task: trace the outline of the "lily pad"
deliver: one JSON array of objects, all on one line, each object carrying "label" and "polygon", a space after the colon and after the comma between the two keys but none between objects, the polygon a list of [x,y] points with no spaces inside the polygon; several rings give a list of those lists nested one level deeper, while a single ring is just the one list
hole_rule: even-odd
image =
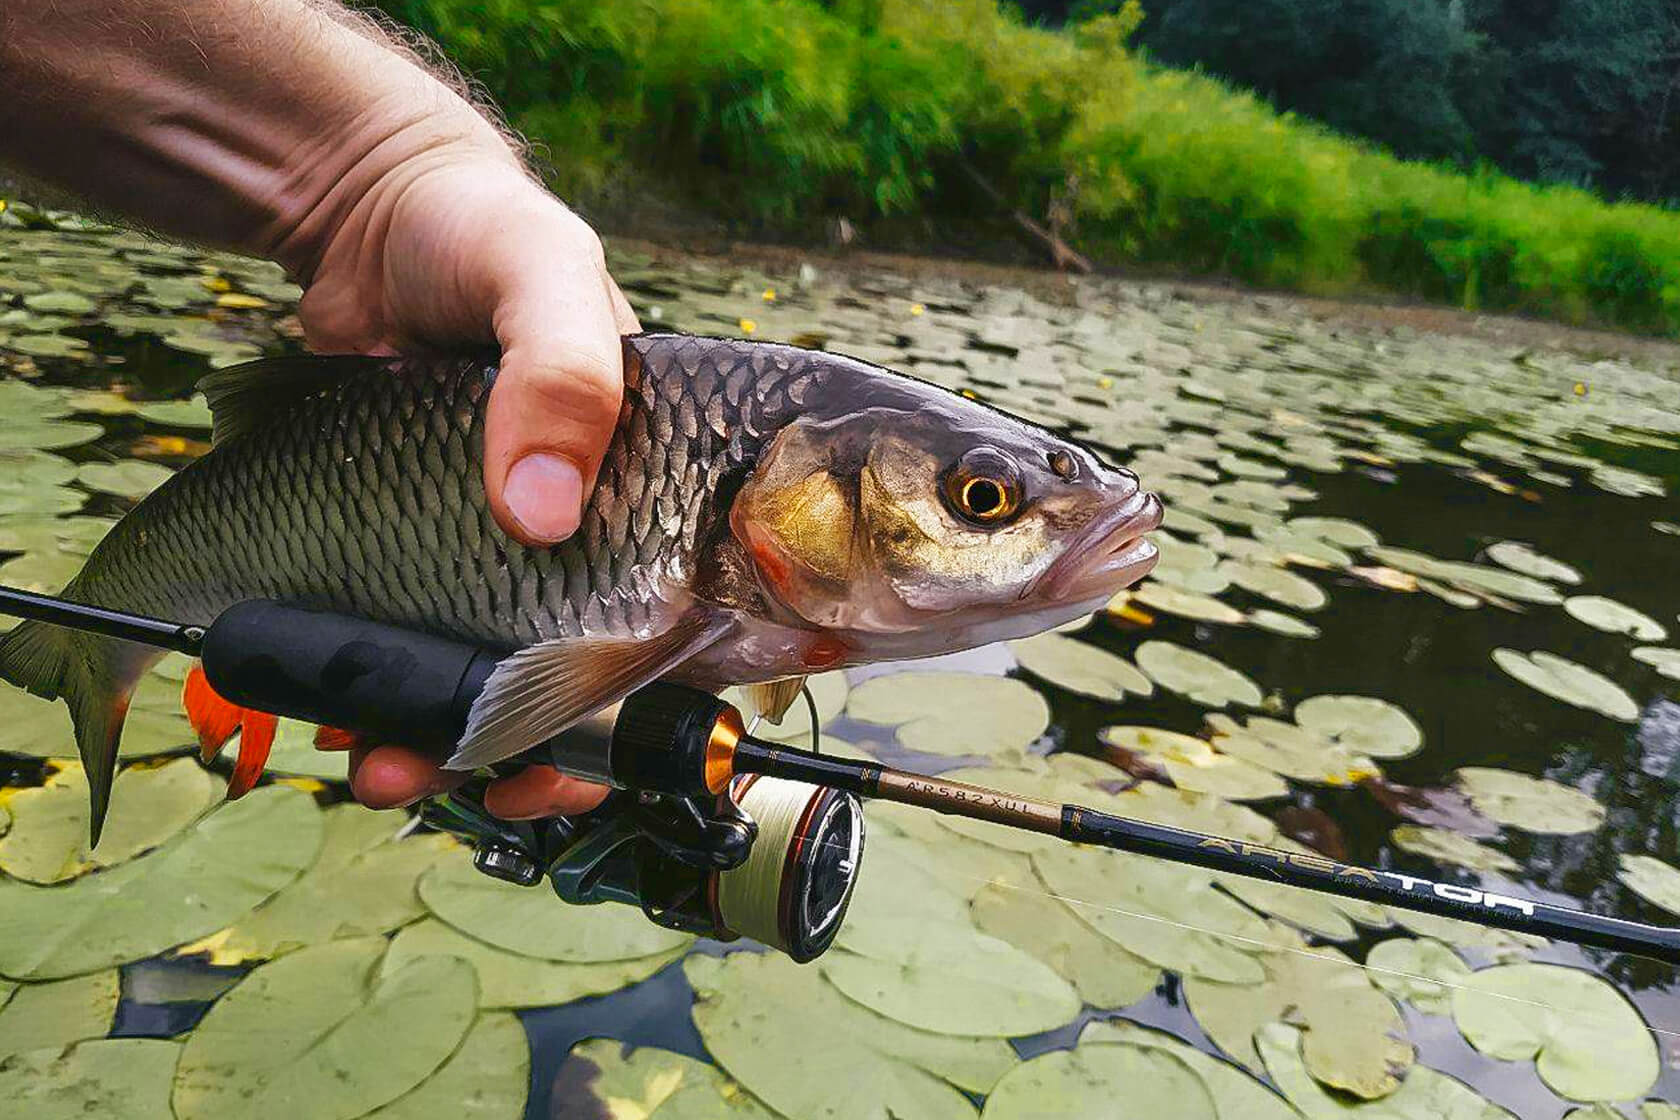
[{"label": "lily pad", "polygon": [[[723,958],[692,955],[683,964],[697,997],[692,1016],[707,1049],[725,1071],[778,1113],[798,1117],[903,1116],[945,1120],[972,1120],[976,1112],[963,1091],[986,1094],[1018,1058],[1005,1040],[964,1038],[920,1031],[878,1015],[840,995],[816,969],[804,968],[777,954],[734,953]],[[811,1055],[821,1055],[824,1067],[847,1072],[845,1077],[810,1077]]]},{"label": "lily pad", "polygon": [[[261,788],[212,812],[153,853],[62,886],[40,887],[13,881],[0,882],[0,974],[18,978],[43,979],[75,975],[150,956],[223,927],[289,883],[313,860],[321,837],[320,813],[306,793],[277,786]],[[62,935],[65,929],[77,930],[74,938]]]},{"label": "lily pad", "polygon": [[1469,978],[1471,970],[1449,946],[1433,939],[1395,938],[1378,943],[1366,957],[1366,966],[1372,980],[1391,996],[1429,1014],[1451,1015],[1453,990]]},{"label": "lily pad", "polygon": [[1345,787],[1382,774],[1371,759],[1322,738],[1294,724],[1259,716],[1250,717],[1245,726],[1220,713],[1208,717],[1214,732],[1213,745],[1223,753],[1295,780]]},{"label": "lily pad", "polygon": [[1237,985],[1192,976],[1185,980],[1186,997],[1197,1021],[1221,1050],[1257,1074],[1263,1067],[1254,1043],[1255,1032],[1266,1023],[1283,1020],[1302,1028],[1301,1055],[1313,1079],[1366,1100],[1392,1094],[1414,1059],[1398,1009],[1365,973],[1335,949],[1322,946],[1305,955],[1292,952],[1268,952],[1258,956],[1266,974],[1261,984]]},{"label": "lily pad", "polygon": [[1452,994],[1453,1018],[1469,1042],[1481,1052],[1504,1061],[1535,1060],[1540,1078],[1560,1096],[1577,1101],[1618,1101],[1637,1097],[1651,1087],[1660,1072],[1657,1045],[1638,1011],[1610,984],[1586,971],[1555,965],[1524,962],[1481,969]]},{"label": "lily pad", "polygon": [[1176,787],[1214,795],[1236,801],[1258,800],[1287,795],[1288,786],[1277,774],[1267,769],[1219,752],[1206,740],[1156,728],[1137,726],[1116,726],[1102,729],[1099,735],[1106,742],[1137,755],[1161,767]]},{"label": "lily pad", "polygon": [[1680,649],[1645,646],[1631,649],[1631,656],[1636,660],[1652,666],[1661,675],[1669,679],[1680,680]]},{"label": "lily pad", "polygon": [[1265,609],[1258,609],[1248,616],[1249,623],[1267,631],[1284,636],[1310,639],[1318,637],[1321,632],[1318,627],[1286,613]]},{"label": "lily pad", "polygon": [[1013,945],[1045,963],[1072,984],[1085,1004],[1100,1008],[1124,1007],[1147,995],[1161,981],[1161,970],[1095,931],[1058,900],[1046,900],[1038,890],[990,882],[977,892],[970,903],[973,922],[983,932]]},{"label": "lily pad", "polygon": [[1020,680],[965,673],[910,671],[871,678],[853,689],[848,699],[847,714],[858,720],[897,726],[898,739],[908,749],[947,755],[982,755],[1023,749],[1038,739],[1050,725],[1049,707],[1038,692]]},{"label": "lily pad", "polygon": [[170,1087],[181,1044],[161,1039],[125,1038],[85,1041],[67,1050],[54,1046],[33,1050],[0,1062],[0,1098],[21,1117],[37,1120],[85,1120],[89,1117],[122,1117],[126,1120],[177,1120],[170,1106]]},{"label": "lily pad", "polygon": [[1302,1059],[1302,1030],[1282,1022],[1263,1025],[1256,1034],[1255,1045],[1263,1060],[1266,1072],[1307,1120],[1519,1120],[1513,1114],[1493,1104],[1463,1083],[1422,1065],[1412,1067],[1395,1092],[1374,1101],[1350,1101],[1344,1096],[1333,1095],[1315,1082]]},{"label": "lily pad", "polygon": [[617,991],[648,978],[684,954],[687,944],[644,958],[580,964],[538,960],[493,947],[470,937],[431,917],[401,928],[393,940],[381,968],[388,973],[420,956],[456,956],[472,964],[478,976],[479,1005],[487,1009],[517,1009],[558,1005]]},{"label": "lily pad", "polygon": [[1286,524],[1291,530],[1350,549],[1360,550],[1372,548],[1380,544],[1380,538],[1368,528],[1358,523],[1344,519],[1320,517],[1300,517],[1289,520]]},{"label": "lily pad", "polygon": [[1148,697],[1155,691],[1151,680],[1129,662],[1088,643],[1053,633],[1045,633],[1029,639],[1012,641],[1008,644],[1021,666],[1034,674],[1071,691],[1100,699],[1120,701],[1131,695]]},{"label": "lily pad", "polygon": [[90,489],[132,499],[142,498],[174,475],[174,471],[154,463],[131,459],[114,463],[90,462],[81,464],[77,471],[77,481]]},{"label": "lily pad", "polygon": [[[1080,1048],[1116,1043],[1165,1051],[1176,1057],[1196,1073],[1212,1097],[1219,1120],[1299,1120],[1299,1114],[1279,1095],[1235,1066],[1203,1052],[1166,1032],[1143,1028],[1122,1018],[1093,1021],[1081,1033],[1078,1042]],[[1173,1115],[1169,1108],[1162,1116]]]},{"label": "lily pad", "polygon": [[336,941],[303,950],[256,969],[213,1006],[187,1041],[177,1068],[172,1102],[179,1120],[237,1117],[315,1117],[348,1120],[400,1098],[438,1070],[461,1043],[473,1021],[476,992],[471,965],[448,957],[417,959],[389,977],[380,978],[378,966],[386,945],[381,938]]},{"label": "lily pad", "polygon": [[1667,631],[1663,625],[1643,613],[1609,598],[1598,596],[1574,596],[1564,601],[1564,610],[1573,617],[1595,628],[1606,632],[1622,634],[1643,642],[1659,642],[1666,639]]},{"label": "lily pad", "polygon": [[646,1046],[633,1049],[612,1039],[591,1039],[579,1043],[570,1053],[555,1080],[554,1101],[560,1115],[593,1115],[641,1120],[777,1120],[774,1114],[713,1065],[677,1053]]},{"label": "lily pad", "polygon": [[1514,571],[1537,578],[1551,580],[1571,585],[1580,584],[1582,577],[1578,570],[1567,564],[1539,553],[1526,543],[1514,541],[1502,541],[1488,547],[1487,555],[1497,563]]},{"label": "lily pad", "polygon": [[1514,872],[1520,869],[1520,864],[1506,854],[1449,829],[1402,824],[1391,831],[1390,838],[1397,847],[1440,863],[1458,866],[1478,871]]},{"label": "lily pad", "polygon": [[1635,722],[1640,708],[1630,695],[1618,685],[1591,669],[1545,651],[1536,651],[1530,654],[1506,648],[1493,650],[1492,658],[1500,669],[1524,684],[1555,699],[1626,722]]},{"label": "lily pad", "polygon": [[1258,983],[1265,975],[1256,955],[1269,941],[1269,927],[1251,911],[1213,886],[1212,874],[1104,849],[1065,846],[1034,854],[1032,863],[1045,885],[1068,905],[1080,920],[1139,959],[1190,976],[1202,976],[1238,984]]},{"label": "lily pad", "polygon": [[1262,597],[1298,610],[1319,610],[1327,601],[1327,596],[1317,584],[1283,568],[1260,564],[1227,562],[1220,566],[1219,570],[1229,576],[1235,585]]},{"label": "lily pad", "polygon": [[43,786],[14,793],[7,804],[13,819],[13,830],[0,840],[0,870],[13,878],[43,884],[62,882],[98,868],[116,866],[167,841],[211,807],[222,794],[222,783],[190,759],[180,759],[156,768],[128,768],[118,774],[113,788],[111,810],[98,848],[89,850],[90,804],[86,776],[79,764],[70,764],[49,777]]},{"label": "lily pad", "polygon": [[191,399],[146,402],[138,406],[136,412],[144,419],[163,426],[209,430],[212,425],[212,416],[203,395],[194,395]]},{"label": "lily pad", "polygon": [[1297,705],[1293,718],[1301,727],[1351,753],[1377,759],[1399,759],[1415,753],[1422,747],[1422,732],[1415,721],[1402,709],[1386,701],[1373,697],[1342,695],[1324,695],[1310,698]]},{"label": "lily pad", "polygon": [[1010,1070],[987,1097],[981,1120],[1038,1120],[1045,1117],[1115,1115],[1116,1089],[1124,1086],[1125,1112],[1137,1116],[1181,1118],[1185,1120],[1218,1120],[1219,1114],[1207,1086],[1183,1060],[1167,1050],[1114,1042],[1046,1052]]},{"label": "lily pad", "polygon": [[62,1047],[73,1042],[102,1037],[108,1033],[115,1016],[120,993],[119,975],[114,969],[48,983],[22,985],[7,999],[0,998],[0,1064],[11,1055],[48,1047]]},{"label": "lily pad", "polygon": [[540,959],[583,963],[628,960],[664,953],[688,942],[687,935],[652,924],[634,907],[618,905],[567,906],[547,890],[533,890],[491,878],[477,871],[464,855],[433,867],[419,879],[419,896],[434,915],[466,935],[510,952]]},{"label": "lily pad", "polygon": [[475,1021],[456,1050],[437,1071],[404,1095],[366,1115],[366,1120],[429,1120],[445,1115],[460,1120],[504,1120],[524,1113],[530,1078],[530,1052],[525,1030],[514,1015],[502,1013],[483,1014]]},{"label": "lily pad", "polygon": [[1158,611],[1184,618],[1227,625],[1238,625],[1244,622],[1246,617],[1242,612],[1208,595],[1177,587],[1155,580],[1149,580],[1131,592],[1130,601]]},{"label": "lily pad", "polygon": [[409,818],[402,812],[376,812],[349,802],[329,808],[323,813],[323,840],[316,861],[303,875],[232,926],[206,940],[215,963],[224,964],[269,957],[330,940],[386,933],[420,917],[425,911],[415,888],[421,874],[446,859],[466,859],[466,853],[450,835],[435,833],[398,840],[397,834]]},{"label": "lily pad", "polygon": [[1470,799],[1477,811],[1502,824],[1542,834],[1568,835],[1592,831],[1603,823],[1605,808],[1587,794],[1549,780],[1493,768],[1465,767],[1457,771],[1457,784]]},{"label": "lily pad", "polygon": [[1680,870],[1652,856],[1623,854],[1619,856],[1620,870],[1617,878],[1631,890],[1647,901],[1671,913],[1680,914]]},{"label": "lily pad", "polygon": [[[0,428],[0,450],[24,449],[55,450],[77,446],[92,441],[104,433],[100,425],[79,421],[49,419],[43,420],[32,420],[17,418],[8,420]],[[15,346],[19,340],[13,340]]]},{"label": "lily pad", "polygon": [[1135,654],[1138,666],[1159,685],[1207,707],[1223,707],[1234,704],[1257,708],[1263,700],[1259,687],[1249,678],[1209,656],[1168,642],[1153,640],[1141,643]]},{"label": "lily pad", "polygon": [[24,296],[24,306],[35,312],[76,315],[90,314],[97,309],[97,304],[83,295],[69,291],[51,291]]}]

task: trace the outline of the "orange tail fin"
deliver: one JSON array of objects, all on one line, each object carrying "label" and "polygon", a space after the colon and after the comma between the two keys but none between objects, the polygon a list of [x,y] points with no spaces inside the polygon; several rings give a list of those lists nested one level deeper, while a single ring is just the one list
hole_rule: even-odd
[{"label": "orange tail fin", "polygon": [[213,760],[236,731],[240,734],[239,752],[227,792],[228,799],[240,798],[253,787],[261,775],[274,740],[277,727],[277,716],[236,705],[219,696],[210,685],[200,665],[195,664],[188,673],[182,695],[183,706],[199,740],[201,757],[207,763]]}]

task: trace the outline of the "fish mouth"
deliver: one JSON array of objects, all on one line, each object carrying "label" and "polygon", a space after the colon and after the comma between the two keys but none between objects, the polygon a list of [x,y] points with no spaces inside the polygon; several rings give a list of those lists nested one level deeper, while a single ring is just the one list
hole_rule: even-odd
[{"label": "fish mouth", "polygon": [[1159,554],[1156,547],[1143,536],[1161,526],[1164,510],[1159,498],[1153,493],[1139,491],[1108,512],[1094,519],[1042,576],[1035,590],[1048,599],[1060,601],[1082,600],[1112,594],[1142,579],[1154,566]]}]

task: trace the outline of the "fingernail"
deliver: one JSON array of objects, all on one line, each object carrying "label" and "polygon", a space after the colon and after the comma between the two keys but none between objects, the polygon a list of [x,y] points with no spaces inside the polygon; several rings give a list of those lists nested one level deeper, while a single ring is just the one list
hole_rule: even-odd
[{"label": "fingernail", "polygon": [[504,488],[504,499],[511,515],[530,538],[545,542],[557,542],[571,535],[579,526],[582,498],[582,479],[580,469],[567,458],[554,453],[536,452],[519,459],[510,470]]}]

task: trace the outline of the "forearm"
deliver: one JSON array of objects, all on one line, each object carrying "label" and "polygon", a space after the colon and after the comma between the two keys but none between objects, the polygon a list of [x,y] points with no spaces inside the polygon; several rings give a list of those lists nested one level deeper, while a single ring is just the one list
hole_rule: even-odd
[{"label": "forearm", "polygon": [[386,220],[380,197],[400,195],[403,177],[423,173],[430,156],[467,145],[512,165],[517,160],[496,129],[451,88],[346,14],[310,0],[6,0],[0,7],[0,162],[73,192],[93,204],[171,234],[273,257],[306,280],[314,274],[322,252],[346,223],[375,224]]}]

